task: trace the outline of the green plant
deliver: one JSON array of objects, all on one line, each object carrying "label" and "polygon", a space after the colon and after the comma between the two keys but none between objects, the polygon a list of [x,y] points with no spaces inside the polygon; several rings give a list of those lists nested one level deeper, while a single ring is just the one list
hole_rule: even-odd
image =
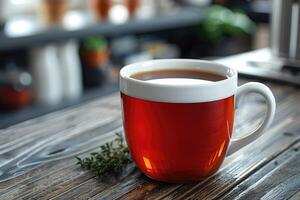
[{"label": "green plant", "polygon": [[249,34],[253,33],[255,26],[251,19],[241,11],[233,11],[224,7],[220,6],[212,6],[207,10],[203,20],[200,25],[197,29],[200,34],[207,39],[212,42],[217,42],[227,37],[232,37],[239,36],[245,34]]},{"label": "green plant", "polygon": [[121,133],[116,133],[116,138],[114,141],[103,144],[105,145],[100,146],[101,151],[91,153],[90,156],[82,159],[78,157],[76,157],[77,161],[77,165],[78,164],[82,167],[90,170],[99,176],[109,173],[114,173],[118,174],[122,171],[123,167],[132,162],[128,148],[125,144],[124,139]]},{"label": "green plant", "polygon": [[103,50],[107,48],[107,43],[106,39],[100,36],[93,36],[95,37],[90,37],[84,40],[83,43],[82,48],[83,46],[83,50]]}]

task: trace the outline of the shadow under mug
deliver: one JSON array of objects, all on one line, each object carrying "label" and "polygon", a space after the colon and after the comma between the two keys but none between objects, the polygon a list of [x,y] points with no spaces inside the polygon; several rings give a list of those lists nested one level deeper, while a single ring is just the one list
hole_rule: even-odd
[{"label": "shadow under mug", "polygon": [[[260,83],[251,82],[237,87],[237,70],[216,63],[207,61],[183,59],[164,59],[162,60],[154,60],[132,64],[124,67],[120,72],[120,84],[124,130],[127,143],[133,159],[140,170],[149,177],[160,181],[171,182],[184,182],[200,180],[215,173],[223,162],[225,156],[233,153],[258,138],[273,120],[276,104],[274,96],[268,87]],[[264,96],[267,106],[267,111],[264,120],[255,131],[241,138],[231,138],[234,121],[235,106],[243,95],[250,92],[254,92]],[[193,69],[220,74],[227,78],[219,81],[203,84],[199,83],[190,85],[153,83],[135,79],[130,76],[137,73],[160,69]]]}]

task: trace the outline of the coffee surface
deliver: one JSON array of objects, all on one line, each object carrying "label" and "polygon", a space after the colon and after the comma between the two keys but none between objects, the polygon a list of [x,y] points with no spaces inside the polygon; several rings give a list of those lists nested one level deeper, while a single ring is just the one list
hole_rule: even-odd
[{"label": "coffee surface", "polygon": [[223,75],[215,73],[205,71],[189,69],[163,69],[159,70],[155,70],[142,72],[131,75],[131,78],[144,81],[153,83],[178,85],[179,84],[187,85],[190,84],[194,84],[203,83],[203,84],[211,82],[220,81],[226,79],[227,77]]}]

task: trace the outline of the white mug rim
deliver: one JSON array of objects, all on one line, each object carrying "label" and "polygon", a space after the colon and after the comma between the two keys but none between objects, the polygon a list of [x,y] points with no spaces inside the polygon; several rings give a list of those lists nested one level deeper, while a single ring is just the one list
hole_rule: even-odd
[{"label": "white mug rim", "polygon": [[[127,65],[120,70],[120,91],[126,95],[137,98],[152,101],[174,103],[193,103],[214,101],[227,98],[234,95],[237,90],[237,78],[238,74],[236,70],[227,66],[211,61],[192,59],[158,59],[141,62],[139,62]],[[204,84],[200,83],[196,83],[191,85],[180,85],[154,83],[136,79],[130,76],[134,74],[154,70],[162,70],[165,69],[196,69],[221,74],[228,78],[221,80]]]}]

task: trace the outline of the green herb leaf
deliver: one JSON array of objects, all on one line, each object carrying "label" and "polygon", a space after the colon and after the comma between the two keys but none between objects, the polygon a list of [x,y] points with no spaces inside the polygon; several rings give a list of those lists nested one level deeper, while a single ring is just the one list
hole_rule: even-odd
[{"label": "green herb leaf", "polygon": [[107,43],[106,39],[102,38],[104,37],[98,36],[93,36],[95,37],[90,37],[84,40],[83,43],[83,50],[95,50],[99,51],[104,50],[107,48]]},{"label": "green herb leaf", "polygon": [[101,151],[91,153],[89,157],[83,158],[83,159],[76,156],[75,158],[77,159],[77,164],[86,169],[93,171],[96,175],[101,176],[107,173],[119,173],[122,171],[123,167],[132,162],[128,148],[124,143],[124,139],[121,133],[116,133],[116,138],[114,141],[103,144],[105,145],[100,146]]}]

